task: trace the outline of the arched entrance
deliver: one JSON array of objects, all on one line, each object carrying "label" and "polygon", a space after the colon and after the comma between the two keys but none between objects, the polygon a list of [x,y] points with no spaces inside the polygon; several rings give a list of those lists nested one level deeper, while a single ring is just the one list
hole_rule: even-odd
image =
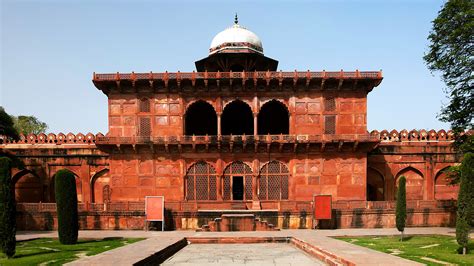
[{"label": "arched entrance", "polygon": [[[103,202],[110,201],[110,197],[107,199],[106,197],[110,195],[110,193],[108,193],[105,198],[104,195],[103,191],[105,186],[108,186],[108,178],[101,178],[101,177],[105,177],[106,175],[109,171],[110,170],[106,168],[97,172],[91,177],[90,181],[91,197],[91,201],[92,203],[99,202]],[[99,177],[104,182],[98,182]],[[110,191],[110,186],[109,189]]]},{"label": "arched entrance", "polygon": [[227,166],[224,171],[223,184],[223,200],[252,200],[253,196],[252,188],[253,184],[252,170],[249,166],[241,161],[236,161]]},{"label": "arched entrance", "polygon": [[412,167],[408,167],[401,171],[397,174],[396,181],[396,188],[398,188],[398,182],[401,175],[405,176],[406,180],[406,196],[407,200],[422,200],[423,198],[424,188],[423,181],[424,181],[422,173],[418,170]]},{"label": "arched entrance", "polygon": [[376,170],[368,167],[367,172],[367,200],[370,201],[383,201],[384,199],[384,179],[383,175]]},{"label": "arched entrance", "polygon": [[262,106],[258,115],[258,134],[261,135],[272,134],[270,135],[283,134],[289,134],[289,112],[284,104],[276,100],[271,100]]},{"label": "arched entrance", "polygon": [[242,134],[250,135],[254,135],[253,120],[253,114],[251,109],[249,105],[240,100],[236,100],[226,105],[223,111],[221,123],[222,123],[222,135],[244,135]]},{"label": "arched entrance", "polygon": [[15,187],[15,201],[17,202],[34,203],[43,201],[43,186],[40,177],[33,171],[27,169],[23,169],[12,176],[12,182]]},{"label": "arched entrance", "polygon": [[[70,169],[67,170],[71,171],[74,174],[76,183],[76,190],[78,202],[83,202],[82,185],[81,179],[80,178],[75,172]],[[56,173],[54,173],[51,179],[50,188],[50,201],[52,202],[56,202],[55,195],[55,185]]]},{"label": "arched entrance", "polygon": [[185,115],[185,122],[184,126],[185,130],[185,135],[217,135],[217,116],[215,111],[211,104],[201,100],[199,100],[190,105],[187,109]]},{"label": "arched entrance", "polygon": [[448,173],[445,171],[449,169],[447,168],[444,169],[438,172],[435,178],[435,199],[438,200],[448,200],[457,199],[459,189],[459,185],[451,185],[448,177]]}]

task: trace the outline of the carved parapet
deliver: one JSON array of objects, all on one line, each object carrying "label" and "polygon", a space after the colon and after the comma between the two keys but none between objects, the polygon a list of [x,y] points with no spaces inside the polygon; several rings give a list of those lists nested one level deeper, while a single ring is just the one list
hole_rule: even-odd
[{"label": "carved parapet", "polygon": [[97,138],[104,137],[103,133],[98,133],[95,135],[91,133],[87,133],[86,135],[79,133],[76,135],[72,133],[65,134],[63,133],[53,134],[55,133],[49,133],[47,134],[41,133],[37,135],[35,134],[27,134],[29,135],[20,134],[20,138],[18,141],[5,139],[0,139],[0,144],[58,144],[56,145],[65,144],[95,144]]},{"label": "carved parapet", "polygon": [[[407,131],[405,129],[399,132],[395,130],[388,132],[388,130],[384,130],[380,131],[374,130],[370,132],[370,135],[374,137],[378,137],[381,142],[419,142],[442,141],[453,141],[455,137],[454,131],[450,130],[446,132],[445,130],[440,130],[437,132],[433,129],[428,131],[423,129],[421,130],[415,130]],[[466,132],[462,134],[472,134],[471,130]]]}]

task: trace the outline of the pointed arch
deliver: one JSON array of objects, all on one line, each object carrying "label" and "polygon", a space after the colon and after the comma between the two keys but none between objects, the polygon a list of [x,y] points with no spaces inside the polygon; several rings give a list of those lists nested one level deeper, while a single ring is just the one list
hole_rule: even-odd
[{"label": "pointed arch", "polygon": [[91,199],[91,203],[95,203],[96,198],[95,196],[96,190],[95,188],[96,180],[102,176],[106,175],[110,170],[107,167],[96,172],[90,179],[90,187]]},{"label": "pointed arch", "polygon": [[26,168],[21,170],[16,173],[11,177],[11,181],[15,189],[15,198],[16,202],[25,202],[34,203],[43,201],[44,187],[43,188],[42,178],[34,171]]},{"label": "pointed arch", "polygon": [[459,184],[453,185],[450,184],[449,176],[447,172],[450,166],[447,166],[436,173],[435,178],[435,186],[434,190],[435,194],[434,196],[436,200],[450,200],[457,199],[458,194],[459,190]]},{"label": "pointed arch", "polygon": [[[72,172],[75,178],[76,182],[76,189],[78,200],[78,202],[82,202],[83,201],[82,196],[82,184],[80,176],[70,169],[65,167],[65,168],[62,169],[66,169]],[[57,171],[55,171],[51,176],[51,181],[49,185],[50,195],[49,194],[50,200],[50,202],[56,202],[55,197],[55,180]]]},{"label": "pointed arch", "polygon": [[270,135],[283,134],[289,134],[289,117],[290,117],[288,109],[286,105],[278,100],[272,99],[261,106],[260,110],[258,114],[258,134],[261,135],[272,134]]},{"label": "pointed arch", "polygon": [[[223,181],[223,190],[222,194],[224,200],[252,200],[253,196],[253,173],[251,167],[245,163],[241,161],[234,161],[227,165],[224,170]],[[239,188],[236,186],[242,186],[243,186]]]},{"label": "pointed arch", "polygon": [[283,163],[277,160],[273,160],[263,165],[260,170],[259,181],[259,199],[264,200],[285,200],[289,198],[289,171],[287,166]]},{"label": "pointed arch", "polygon": [[407,200],[422,200],[424,193],[424,177],[421,171],[411,166],[408,166],[397,173],[395,180],[395,187],[398,187],[398,181],[401,175],[405,176],[406,180],[406,196]]},{"label": "pointed arch", "polygon": [[198,201],[203,200],[217,200],[217,190],[216,183],[217,175],[214,167],[208,163],[204,161],[198,161],[190,166],[187,171],[185,178],[185,196],[186,200],[194,200]]},{"label": "pointed arch", "polygon": [[385,179],[382,173],[376,169],[368,166],[367,171],[367,200],[370,201],[382,201],[384,200],[385,190]]},{"label": "pointed arch", "polygon": [[12,183],[15,184],[24,176],[28,174],[30,174],[39,179],[41,178],[33,171],[25,168],[26,169],[22,169],[16,173],[11,177]]},{"label": "pointed arch", "polygon": [[217,115],[215,110],[213,106],[207,102],[203,100],[197,100],[189,105],[186,110],[184,117],[184,131],[185,135],[217,135]]},{"label": "pointed arch", "polygon": [[222,113],[221,124],[222,135],[244,135],[242,134],[250,135],[254,135],[254,128],[253,115],[252,108],[248,104],[241,100],[237,99],[227,104],[224,108]]}]

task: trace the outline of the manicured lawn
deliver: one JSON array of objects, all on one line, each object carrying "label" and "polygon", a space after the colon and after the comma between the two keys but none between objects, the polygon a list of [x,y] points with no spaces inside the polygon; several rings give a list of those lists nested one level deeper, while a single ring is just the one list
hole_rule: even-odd
[{"label": "manicured lawn", "polygon": [[387,253],[429,265],[442,265],[448,263],[460,265],[474,265],[474,242],[470,241],[469,245],[470,253],[464,256],[457,253],[458,246],[454,237],[437,235],[422,236],[416,235],[414,236],[405,236],[404,241],[400,242],[400,237],[399,236],[343,237],[338,237],[336,238],[353,244],[362,246]]},{"label": "manicured lawn", "polygon": [[9,259],[2,253],[0,253],[0,265],[36,265],[43,263],[46,265],[60,265],[77,259],[84,256],[90,256],[112,249],[142,240],[142,238],[115,238],[93,239],[80,239],[76,245],[63,245],[59,243],[58,239],[44,238],[27,241],[17,242],[15,258]]}]

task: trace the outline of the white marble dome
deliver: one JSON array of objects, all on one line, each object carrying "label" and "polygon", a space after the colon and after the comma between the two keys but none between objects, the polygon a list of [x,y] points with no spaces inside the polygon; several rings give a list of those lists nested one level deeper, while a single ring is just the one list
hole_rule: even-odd
[{"label": "white marble dome", "polygon": [[234,25],[217,34],[213,39],[210,46],[210,54],[217,53],[226,50],[225,52],[230,52],[233,50],[238,50],[247,49],[258,53],[263,54],[263,48],[262,43],[260,39],[256,34],[249,30],[239,25],[237,19]]}]

